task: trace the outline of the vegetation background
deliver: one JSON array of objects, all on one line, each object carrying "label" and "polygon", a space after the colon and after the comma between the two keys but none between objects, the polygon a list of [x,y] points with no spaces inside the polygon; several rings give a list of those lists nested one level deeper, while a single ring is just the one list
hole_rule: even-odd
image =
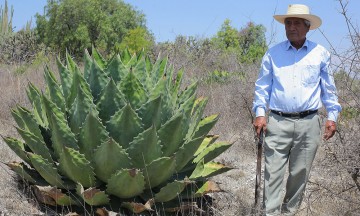
[{"label": "vegetation background", "polygon": [[[36,14],[36,26],[31,28],[31,21],[21,30],[14,32],[12,25],[13,10],[6,2],[0,12],[0,135],[18,137],[9,109],[17,104],[29,106],[25,91],[28,81],[38,86],[44,86],[43,69],[47,64],[53,71],[57,70],[55,59],[62,56],[66,50],[80,63],[84,50],[95,46],[105,57],[128,47],[133,53],[144,49],[154,60],[159,56],[167,56],[176,70],[184,67],[187,81],[197,80],[201,83],[197,94],[209,97],[206,113],[220,113],[220,119],[211,133],[219,134],[221,140],[233,141],[234,145],[218,159],[232,165],[235,169],[215,178],[221,185],[223,192],[211,195],[214,199],[212,207],[215,215],[250,215],[253,207],[256,158],[254,131],[252,125],[253,114],[251,110],[254,84],[262,56],[268,47],[266,39],[264,26],[251,22],[239,29],[233,27],[230,20],[225,20],[215,36],[204,38],[178,35],[173,42],[156,43],[151,31],[146,27],[146,16],[125,2],[114,0],[72,0],[48,1],[45,15]],[[344,35],[351,45],[348,49],[340,53],[334,49],[330,49],[334,59],[332,67],[334,71],[340,101],[343,107],[343,111],[338,122],[338,130],[334,138],[322,144],[317,155],[305,196],[304,202],[298,215],[360,215],[360,209],[360,136],[359,132],[360,120],[360,57],[360,36],[358,27],[347,14],[347,0],[338,0],[344,20],[344,25],[348,26],[348,35]],[[40,204],[35,200],[31,191],[18,185],[15,176],[3,163],[19,159],[0,138],[0,215],[59,215],[67,209],[53,209]],[[327,114],[322,109],[321,114],[324,120]]]}]

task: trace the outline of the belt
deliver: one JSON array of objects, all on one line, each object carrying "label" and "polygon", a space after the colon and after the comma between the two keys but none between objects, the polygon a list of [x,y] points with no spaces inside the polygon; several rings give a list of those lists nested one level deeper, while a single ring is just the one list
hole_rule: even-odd
[{"label": "belt", "polygon": [[280,116],[292,118],[303,118],[309,115],[317,113],[318,110],[309,110],[301,112],[289,113],[285,113],[280,111],[272,110],[271,111],[271,112]]}]

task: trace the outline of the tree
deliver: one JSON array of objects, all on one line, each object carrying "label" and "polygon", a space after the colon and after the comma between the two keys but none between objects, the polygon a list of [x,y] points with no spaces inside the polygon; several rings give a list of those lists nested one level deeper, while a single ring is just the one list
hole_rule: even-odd
[{"label": "tree", "polygon": [[267,49],[266,41],[265,36],[266,28],[262,25],[256,25],[252,22],[249,22],[246,27],[240,30],[238,34],[239,38],[239,42],[241,49],[242,53],[241,61],[251,63],[262,58],[262,57],[265,53]]},{"label": "tree", "polygon": [[238,61],[245,63],[252,63],[258,60],[263,56],[266,51],[267,47],[266,43],[265,34],[266,28],[262,25],[256,25],[250,21],[246,27],[239,30],[231,26],[231,21],[227,18],[222,25],[216,36],[211,39],[215,47],[219,48],[228,54],[233,53],[237,55]]},{"label": "tree", "polygon": [[213,38],[213,42],[218,46],[224,49],[237,49],[239,48],[239,44],[238,31],[230,25],[231,23],[232,22],[228,19],[226,19],[222,25],[220,29],[217,33],[217,35]]},{"label": "tree", "polygon": [[122,41],[119,45],[116,45],[116,48],[119,47],[119,50],[123,50],[127,48],[131,53],[138,53],[142,50],[148,51],[154,44],[154,39],[153,35],[148,32],[145,28],[141,27],[137,27],[137,28],[129,30],[125,36],[124,37]]},{"label": "tree", "polygon": [[137,11],[130,5],[125,3],[121,0],[48,0],[44,15],[36,14],[36,30],[39,36],[39,40],[56,51],[63,53],[66,49],[73,55],[80,56],[84,53],[84,49],[94,46],[99,50],[103,52],[108,53],[114,50],[115,46],[121,42],[130,29],[141,27],[147,31],[145,24],[145,16],[141,12]]}]

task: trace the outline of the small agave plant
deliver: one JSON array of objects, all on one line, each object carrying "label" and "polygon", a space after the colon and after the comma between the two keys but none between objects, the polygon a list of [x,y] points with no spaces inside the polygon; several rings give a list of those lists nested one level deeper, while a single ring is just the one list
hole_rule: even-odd
[{"label": "small agave plant", "polygon": [[91,56],[86,50],[83,73],[68,54],[64,62],[58,61],[60,83],[49,68],[45,68],[46,91],[42,92],[30,82],[26,93],[32,105],[31,111],[19,105],[11,111],[17,124],[16,128],[22,140],[10,137],[2,137],[8,145],[24,162],[12,162],[7,165],[22,178],[31,184],[38,199],[45,204],[62,206],[71,205],[87,205],[103,207],[117,205],[124,209],[128,209],[135,213],[155,211],[159,205],[166,211],[178,211],[187,204],[186,200],[220,190],[214,182],[210,181],[209,177],[228,171],[231,167],[211,161],[231,146],[229,142],[216,142],[218,135],[207,135],[218,119],[218,115],[202,116],[208,99],[202,97],[196,98],[196,81],[182,91],[181,84],[183,73],[182,69],[175,73],[173,67],[167,65],[167,58],[159,59],[153,64],[148,56],[143,53],[132,55],[126,50],[107,61],[93,48]]}]

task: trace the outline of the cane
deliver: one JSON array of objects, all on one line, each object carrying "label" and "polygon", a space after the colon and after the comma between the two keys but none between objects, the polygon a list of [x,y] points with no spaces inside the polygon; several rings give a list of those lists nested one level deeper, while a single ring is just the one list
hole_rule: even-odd
[{"label": "cane", "polygon": [[255,192],[255,207],[257,208],[259,204],[260,194],[261,175],[261,169],[262,153],[262,149],[264,141],[264,136],[263,129],[261,129],[259,139],[257,145],[257,160],[256,175]]}]

